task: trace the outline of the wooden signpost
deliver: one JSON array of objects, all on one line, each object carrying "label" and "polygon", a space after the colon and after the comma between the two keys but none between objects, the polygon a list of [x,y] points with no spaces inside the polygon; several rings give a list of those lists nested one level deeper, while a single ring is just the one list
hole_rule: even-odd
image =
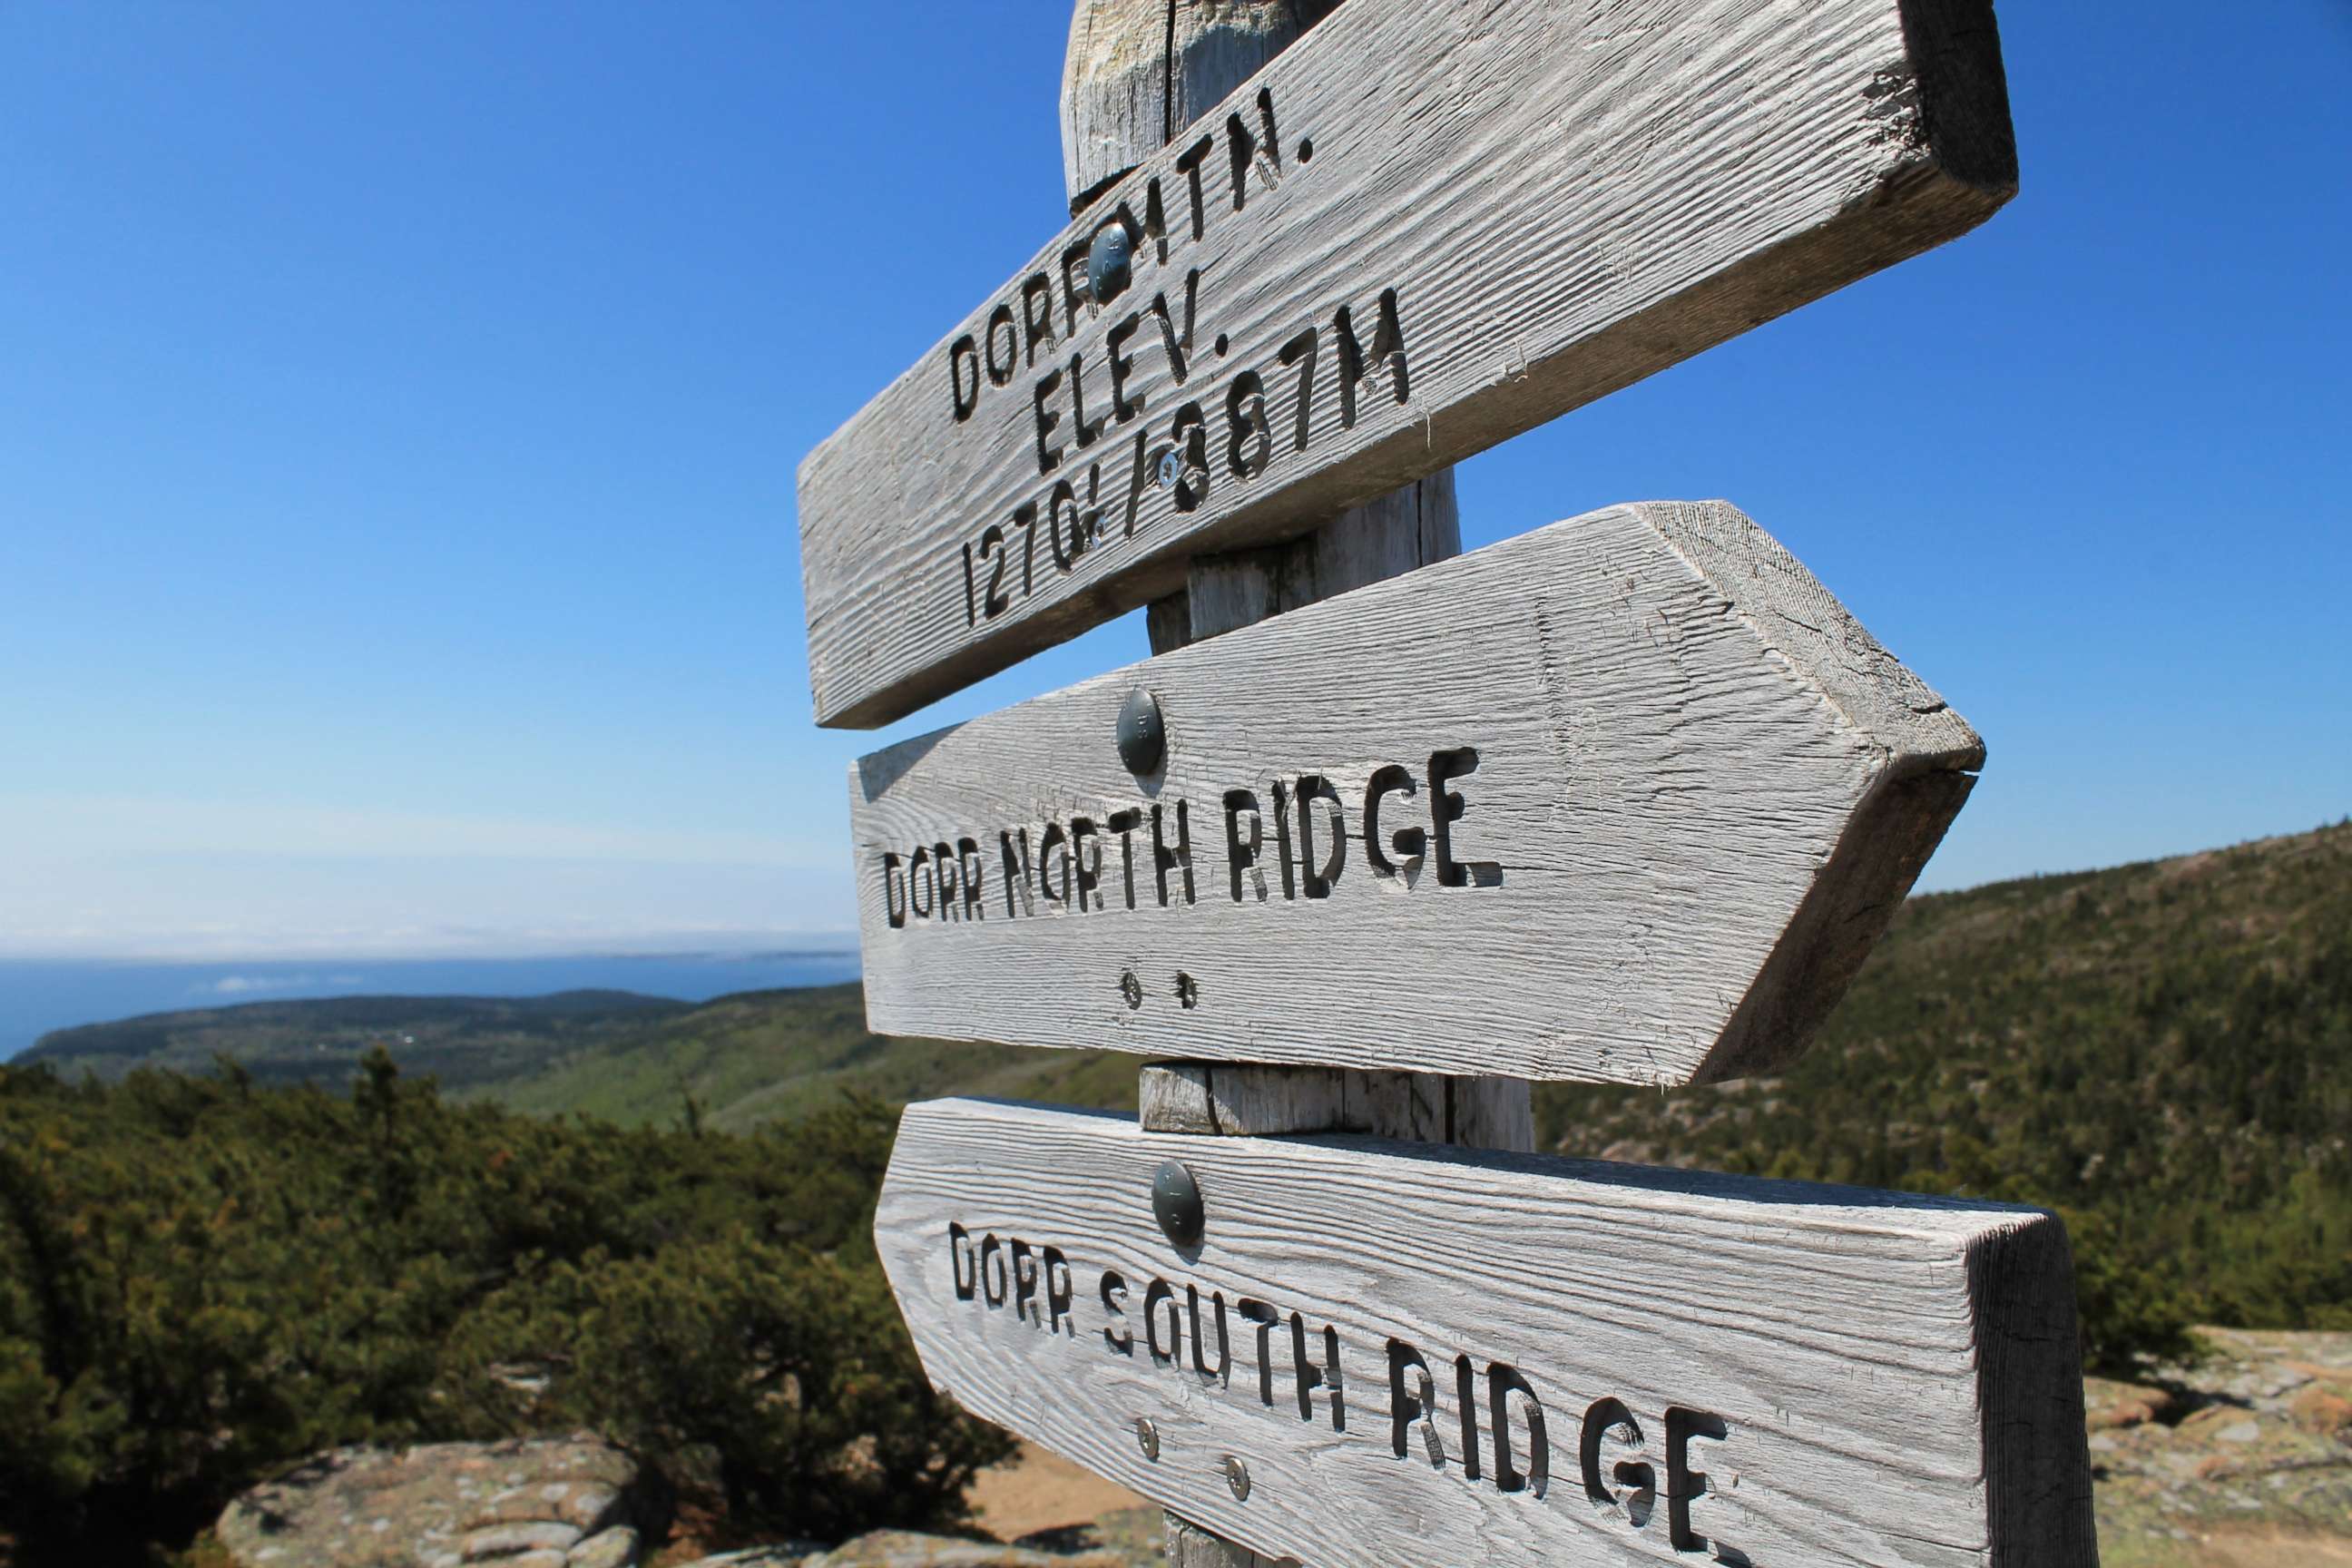
[{"label": "wooden signpost", "polygon": [[1979,738],[1757,525],[1720,501],[1611,507],[1459,558],[1448,463],[1980,222],[2016,178],[1997,40],[1985,0],[1078,0],[1063,103],[1073,226],[803,465],[800,497],[813,678],[821,722],[877,724],[1118,610],[1149,601],[1155,659],[865,758],[850,776],[870,1023],[893,1033],[1146,1051],[1139,1120],[964,1100],[909,1107],[884,1187],[876,1239],[929,1376],[971,1409],[1164,1503],[1177,1565],[1651,1563],[2080,1568],[2095,1563],[2070,1263],[2057,1219],[2016,1207],[1535,1156],[1528,1079],[1688,1084],[1771,1068],[1803,1048],[1967,796]]}]

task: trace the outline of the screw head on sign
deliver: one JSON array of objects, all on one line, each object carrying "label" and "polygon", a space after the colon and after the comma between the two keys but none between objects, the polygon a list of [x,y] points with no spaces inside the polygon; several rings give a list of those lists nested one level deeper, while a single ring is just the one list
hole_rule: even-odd
[{"label": "screw head on sign", "polygon": [[1181,479],[1184,468],[1181,456],[1171,448],[1163,452],[1158,460],[1156,477],[1159,487],[1162,489],[1171,489]]},{"label": "screw head on sign", "polygon": [[1160,1456],[1160,1436],[1155,1425],[1149,1417],[1138,1416],[1134,1424],[1139,1448],[1146,1459],[1156,1461]]},{"label": "screw head on sign", "polygon": [[1162,716],[1155,696],[1139,688],[1129,693],[1117,719],[1116,742],[1120,759],[1130,773],[1141,777],[1158,771],[1164,758],[1165,740]]},{"label": "screw head on sign", "polygon": [[1133,243],[1123,223],[1113,221],[1097,233],[1089,248],[1088,280],[1092,297],[1097,304],[1107,302],[1127,289],[1130,277]]},{"label": "screw head on sign", "polygon": [[1151,1200],[1154,1215],[1164,1234],[1178,1248],[1189,1250],[1200,1245],[1204,1230],[1204,1209],[1202,1195],[1194,1177],[1186,1166],[1176,1161],[1165,1161],[1158,1167],[1152,1182]]},{"label": "screw head on sign", "polygon": [[1246,1466],[1240,1458],[1229,1455],[1223,1459],[1223,1468],[1230,1489],[1236,1500],[1245,1501],[1250,1494],[1252,1483]]}]

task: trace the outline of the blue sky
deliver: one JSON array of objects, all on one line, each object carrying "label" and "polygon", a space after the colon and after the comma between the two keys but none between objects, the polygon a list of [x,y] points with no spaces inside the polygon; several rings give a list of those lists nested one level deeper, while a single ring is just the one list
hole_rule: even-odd
[{"label": "blue sky", "polygon": [[[1064,213],[1055,104],[1067,5],[70,5],[10,0],[0,25],[0,955],[499,952],[759,942],[851,925],[844,766],[860,752],[1141,657],[1140,623],[1116,623],[877,733],[815,730],[807,692],[793,486],[796,462],[1033,254]],[[1618,500],[1724,496],[1753,514],[1986,734],[1985,779],[1927,874],[1928,887],[2115,862],[2310,826],[2352,810],[2352,554],[2347,519],[2352,6],[2342,0],[2012,4],[2000,13],[2023,170],[2022,195],[1982,230],[1481,457],[1460,471],[1471,546]]]}]

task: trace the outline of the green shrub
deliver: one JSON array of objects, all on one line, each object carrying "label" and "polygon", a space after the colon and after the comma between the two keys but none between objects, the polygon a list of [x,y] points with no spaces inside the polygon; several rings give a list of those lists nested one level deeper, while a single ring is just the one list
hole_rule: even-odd
[{"label": "green shrub", "polygon": [[[380,1053],[342,1099],[314,1089],[260,1089],[237,1072],[209,1079],[143,1071],[108,1088],[0,1066],[0,1529],[26,1564],[136,1563],[186,1542],[239,1489],[278,1467],[334,1444],[484,1436],[585,1423],[636,1447],[688,1497],[734,1528],[828,1531],[954,1522],[971,1470],[1003,1455],[1007,1440],[940,1403],[921,1379],[866,1235],[893,1120],[882,1107],[855,1102],[791,1131],[741,1138],[543,1121],[442,1101],[430,1082],[405,1081]],[[516,1394],[513,1367],[559,1369],[544,1398]]]}]

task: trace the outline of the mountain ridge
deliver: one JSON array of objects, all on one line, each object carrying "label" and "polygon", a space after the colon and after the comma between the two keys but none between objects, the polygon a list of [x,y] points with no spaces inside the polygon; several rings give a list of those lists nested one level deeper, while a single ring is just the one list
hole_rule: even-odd
[{"label": "mountain ridge", "polygon": [[[2352,1327],[2352,820],[2306,832],[2110,868],[2026,878],[1907,900],[1809,1053],[1776,1075],[1679,1090],[1594,1084],[1538,1084],[1538,1146],[1565,1153],[2029,1202],[2067,1216],[2086,1294],[2112,1296],[2100,1319],[2164,1351],[2164,1325],[2200,1318],[2242,1327]],[[848,984],[575,1011],[488,1003],[393,1050],[407,1070],[437,1072],[446,1092],[552,1117],[583,1113],[623,1125],[751,1130],[769,1121],[798,1121],[853,1095],[895,1102],[962,1092],[1131,1110],[1139,1058],[887,1037],[866,1030],[859,987]],[[131,1021],[50,1037],[37,1060],[117,1075],[144,1062],[209,1071],[215,1050],[238,1058],[258,1077],[333,1083],[351,1078],[366,1045],[357,1033],[325,1051],[269,1014],[317,1004],[251,1004],[163,1017],[164,1053],[131,1054]],[[114,1044],[112,1055],[66,1050],[95,1042]]]},{"label": "mountain ridge", "polygon": [[46,1032],[13,1060],[16,1067],[49,1066],[69,1078],[87,1073],[110,1080],[142,1066],[202,1073],[226,1056],[267,1082],[341,1081],[353,1074],[369,1049],[383,1044],[411,1071],[434,1073],[455,1091],[501,1081],[633,1026],[691,1011],[692,1004],[613,989],[578,988],[529,997],[379,995],[246,1002],[213,1007],[172,1009]]}]

